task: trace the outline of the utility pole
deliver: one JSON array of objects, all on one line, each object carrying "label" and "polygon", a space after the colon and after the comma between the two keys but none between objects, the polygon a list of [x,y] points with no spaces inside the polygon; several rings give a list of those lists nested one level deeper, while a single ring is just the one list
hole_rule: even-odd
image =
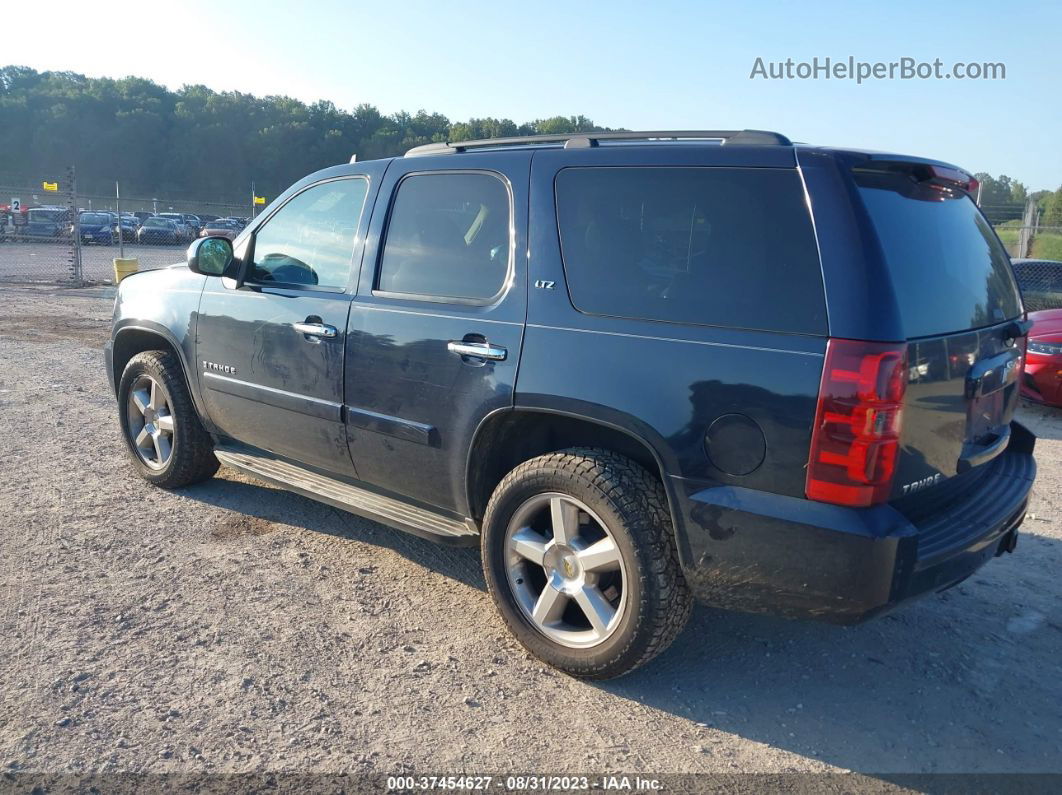
[{"label": "utility pole", "polygon": [[73,244],[71,260],[71,271],[73,286],[81,287],[83,283],[81,252],[80,216],[77,206],[76,191],[76,178],[75,169],[72,164],[67,170],[69,187],[69,212],[72,216],[71,223],[71,232],[73,239]]},{"label": "utility pole", "polygon": [[1037,213],[1037,205],[1036,201],[1032,199],[1028,199],[1026,205],[1021,224],[1017,254],[1018,258],[1026,257],[1030,254],[1034,235]]}]

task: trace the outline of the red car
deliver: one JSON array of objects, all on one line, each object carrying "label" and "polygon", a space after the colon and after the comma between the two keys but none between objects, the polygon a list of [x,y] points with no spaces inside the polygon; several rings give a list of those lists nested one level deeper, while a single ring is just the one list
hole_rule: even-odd
[{"label": "red car", "polygon": [[199,234],[199,237],[217,236],[223,236],[233,241],[240,231],[235,221],[223,218],[207,222]]},{"label": "red car", "polygon": [[1029,313],[1029,319],[1034,322],[1028,338],[1028,345],[1024,379],[1022,385],[1022,395],[1031,400],[1048,405],[1062,407],[1062,309],[1053,309]]}]

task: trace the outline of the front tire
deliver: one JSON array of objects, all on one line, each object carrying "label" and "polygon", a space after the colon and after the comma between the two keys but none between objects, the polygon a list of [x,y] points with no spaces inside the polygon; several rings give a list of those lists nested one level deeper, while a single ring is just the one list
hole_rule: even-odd
[{"label": "front tire", "polygon": [[188,391],[180,361],[174,353],[165,351],[148,351],[135,355],[125,367],[118,388],[119,414],[123,437],[138,472],[145,480],[164,488],[176,488],[193,484],[211,477],[220,465],[213,453],[213,442],[202,425]]},{"label": "front tire", "polygon": [[588,448],[575,448],[541,456],[521,464],[503,479],[488,503],[482,534],[482,557],[488,589],[509,630],[536,657],[574,676],[603,680],[624,674],[647,662],[668,647],[685,626],[692,600],[679,564],[666,497],[659,481],[637,463],[610,451]]}]

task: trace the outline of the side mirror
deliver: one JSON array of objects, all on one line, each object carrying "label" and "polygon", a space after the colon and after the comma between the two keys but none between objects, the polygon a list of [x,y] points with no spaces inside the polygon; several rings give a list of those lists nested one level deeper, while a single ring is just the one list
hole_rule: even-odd
[{"label": "side mirror", "polygon": [[213,236],[197,239],[188,247],[186,256],[189,269],[194,273],[210,276],[222,276],[233,261],[234,257],[232,243],[227,238],[219,236]]}]

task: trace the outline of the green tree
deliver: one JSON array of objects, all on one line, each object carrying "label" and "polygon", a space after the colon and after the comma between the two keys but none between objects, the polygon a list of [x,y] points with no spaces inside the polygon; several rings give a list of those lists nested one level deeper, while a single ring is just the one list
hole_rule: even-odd
[{"label": "green tree", "polygon": [[1021,218],[1027,198],[1027,190],[1023,183],[1001,174],[997,179],[984,172],[974,175],[980,184],[980,206],[992,223],[997,224]]},{"label": "green tree", "polygon": [[274,196],[307,173],[348,160],[355,153],[360,160],[393,156],[422,143],[545,133],[575,132],[601,129],[584,116],[555,117],[523,123],[488,117],[453,123],[444,115],[423,110],[384,115],[372,105],[361,104],[348,111],[322,100],[309,105],[286,96],[259,97],[238,92],[217,92],[204,85],[187,85],[174,92],[144,78],[91,78],[71,72],[37,72],[24,66],[0,67],[0,184],[29,185],[57,178],[69,163],[77,166],[80,191],[111,196],[115,180],[121,180],[125,194],[244,202],[253,179],[260,194]]},{"label": "green tree", "polygon": [[1041,224],[1045,226],[1062,228],[1062,186],[1056,191],[1048,196],[1043,206],[1043,211],[1041,219]]}]

